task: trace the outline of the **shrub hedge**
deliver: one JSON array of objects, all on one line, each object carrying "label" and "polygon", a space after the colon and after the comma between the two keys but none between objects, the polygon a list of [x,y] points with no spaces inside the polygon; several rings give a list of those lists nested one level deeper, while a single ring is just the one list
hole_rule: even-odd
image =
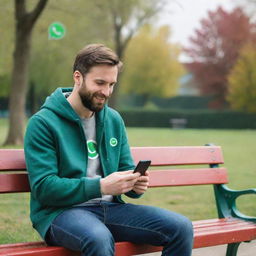
[{"label": "shrub hedge", "polygon": [[225,129],[256,129],[256,114],[252,114],[239,112],[229,111],[198,110],[145,110],[134,109],[130,110],[125,110],[119,111],[125,122],[126,126],[131,127],[171,127],[170,119],[186,119],[186,128],[202,128]]}]

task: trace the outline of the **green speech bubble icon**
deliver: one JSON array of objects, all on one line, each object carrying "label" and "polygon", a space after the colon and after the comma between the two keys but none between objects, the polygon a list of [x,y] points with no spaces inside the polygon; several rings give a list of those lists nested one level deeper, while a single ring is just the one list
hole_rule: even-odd
[{"label": "green speech bubble icon", "polygon": [[88,140],[87,142],[88,156],[89,159],[96,159],[99,155],[97,151],[97,146],[96,142],[92,140]]},{"label": "green speech bubble icon", "polygon": [[63,24],[59,22],[55,22],[51,24],[50,25],[48,29],[48,38],[51,39],[61,39],[65,36],[66,30]]}]

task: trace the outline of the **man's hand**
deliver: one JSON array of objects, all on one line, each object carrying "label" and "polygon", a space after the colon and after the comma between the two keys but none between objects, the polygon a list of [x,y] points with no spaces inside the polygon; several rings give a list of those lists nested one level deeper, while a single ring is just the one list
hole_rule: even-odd
[{"label": "man's hand", "polygon": [[145,176],[140,176],[135,184],[134,183],[133,191],[137,193],[137,194],[141,194],[145,193],[148,188],[149,182],[149,173],[147,170],[145,173]]},{"label": "man's hand", "polygon": [[132,190],[137,182],[141,177],[140,178],[140,173],[135,173],[134,174],[132,170],[130,171],[115,172],[100,180],[101,190],[102,194],[109,195],[118,195],[126,193]]}]

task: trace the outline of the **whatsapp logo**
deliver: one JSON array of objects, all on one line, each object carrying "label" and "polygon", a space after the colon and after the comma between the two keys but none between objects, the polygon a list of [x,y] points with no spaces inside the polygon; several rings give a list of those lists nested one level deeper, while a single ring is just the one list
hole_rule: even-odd
[{"label": "whatsapp logo", "polygon": [[118,142],[116,138],[111,138],[110,140],[110,144],[113,148],[114,147],[118,144]]},{"label": "whatsapp logo", "polygon": [[49,39],[53,39],[58,40],[56,39],[61,39],[65,36],[66,30],[63,24],[59,22],[55,22],[51,24],[50,25],[48,29],[48,37]]},{"label": "whatsapp logo", "polygon": [[96,159],[99,155],[97,151],[97,145],[95,141],[91,140],[87,141],[88,157],[90,159]]}]

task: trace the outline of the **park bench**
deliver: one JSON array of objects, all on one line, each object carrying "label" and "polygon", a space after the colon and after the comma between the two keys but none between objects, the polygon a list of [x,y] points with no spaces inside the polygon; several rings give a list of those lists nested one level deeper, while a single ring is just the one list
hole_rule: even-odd
[{"label": "park bench", "polygon": [[[256,217],[252,217],[246,216],[239,212],[236,206],[236,200],[240,195],[256,194],[256,189],[251,189],[240,191],[230,190],[226,185],[228,182],[227,170],[223,167],[219,167],[219,164],[223,164],[223,159],[221,147],[215,146],[190,146],[186,147],[136,147],[132,148],[132,153],[136,162],[142,159],[151,159],[152,165],[153,170],[150,171],[150,187],[194,186],[197,185],[213,185],[213,190],[215,195],[218,217],[214,219],[209,219],[193,221],[194,231],[194,248],[199,248],[227,244],[227,256],[236,256],[238,247],[241,242],[247,242],[256,239]],[[22,149],[0,149],[0,193],[6,193],[29,192],[30,190],[24,158],[24,153]],[[7,255],[12,256],[16,255],[37,256],[45,255],[54,256],[63,256],[80,255],[64,248],[47,246],[44,242],[25,242],[14,244],[4,244],[0,245],[0,255]],[[128,242],[120,242],[116,244],[116,256],[126,256],[160,251],[162,247],[156,247],[148,245],[133,244]]]},{"label": "park bench", "polygon": [[171,125],[171,127],[175,129],[179,129],[186,128],[187,122],[188,122],[187,119],[183,118],[171,118],[169,121]]}]

